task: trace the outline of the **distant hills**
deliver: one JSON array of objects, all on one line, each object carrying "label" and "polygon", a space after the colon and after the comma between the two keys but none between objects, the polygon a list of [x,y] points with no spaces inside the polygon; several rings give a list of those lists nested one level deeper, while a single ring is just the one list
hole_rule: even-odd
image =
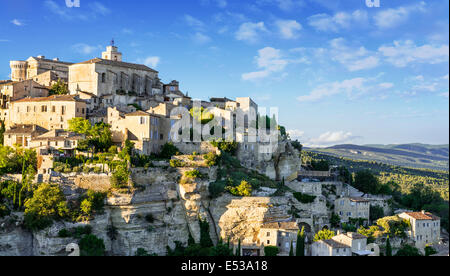
[{"label": "distant hills", "polygon": [[387,164],[407,167],[431,169],[436,170],[449,170],[449,145],[404,144],[396,145],[355,145],[348,144],[344,145],[338,145],[326,148],[305,148],[307,151],[331,155],[338,157],[343,157],[358,160],[363,160],[374,161]]}]

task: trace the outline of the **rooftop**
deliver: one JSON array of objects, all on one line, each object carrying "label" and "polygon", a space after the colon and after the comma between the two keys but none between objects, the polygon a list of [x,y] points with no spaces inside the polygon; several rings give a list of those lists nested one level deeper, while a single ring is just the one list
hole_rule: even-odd
[{"label": "rooftop", "polygon": [[275,222],[273,223],[266,223],[262,225],[261,229],[276,229],[293,230],[299,230],[298,224],[295,222]]},{"label": "rooftop", "polygon": [[407,212],[404,214],[406,214],[411,217],[417,220],[440,220],[440,218],[436,216],[431,213],[427,212]]},{"label": "rooftop", "polygon": [[29,102],[48,102],[63,101],[68,102],[66,101],[77,102],[84,102],[84,101],[77,99],[74,96],[70,95],[54,95],[52,96],[46,97],[32,98],[30,97],[15,101],[14,103]]},{"label": "rooftop", "polygon": [[83,62],[75,64],[75,65],[82,64],[99,64],[115,66],[129,68],[139,70],[148,71],[156,73],[158,73],[159,72],[153,69],[152,69],[145,65],[129,63],[125,62],[115,61],[98,58],[96,58]]},{"label": "rooftop", "polygon": [[35,125],[34,125],[18,124],[20,125],[15,125],[13,126],[4,133],[7,134],[27,134],[31,135],[36,134],[38,135],[47,132],[47,130],[39,126]]},{"label": "rooftop", "polygon": [[346,245],[336,241],[332,239],[327,239],[329,240],[322,240],[318,242],[322,242],[329,246],[329,247],[337,249],[342,248],[350,248],[350,247]]}]

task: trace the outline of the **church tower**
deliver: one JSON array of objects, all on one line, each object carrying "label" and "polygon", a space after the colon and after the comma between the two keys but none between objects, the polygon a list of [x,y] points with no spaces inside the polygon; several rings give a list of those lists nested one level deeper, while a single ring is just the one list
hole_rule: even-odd
[{"label": "church tower", "polygon": [[118,46],[117,48],[114,44],[114,40],[112,40],[110,46],[107,46],[106,51],[102,53],[102,59],[103,59],[122,62],[122,53],[118,52]]}]

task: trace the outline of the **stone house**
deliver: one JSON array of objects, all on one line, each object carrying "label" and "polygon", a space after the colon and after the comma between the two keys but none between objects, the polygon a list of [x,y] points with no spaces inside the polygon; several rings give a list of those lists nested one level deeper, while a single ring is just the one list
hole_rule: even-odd
[{"label": "stone house", "polygon": [[83,62],[71,65],[69,68],[69,89],[73,95],[81,91],[91,93],[100,98],[111,96],[106,102],[109,106],[126,105],[136,103],[141,98],[147,98],[155,94],[162,94],[162,85],[158,77],[158,72],[144,65],[122,62],[122,54],[118,52],[117,47],[109,46],[102,56],[104,58],[96,58]]},{"label": "stone house", "polygon": [[297,236],[299,229],[297,222],[275,222],[273,223],[266,223],[261,226],[258,238],[260,243],[262,247],[269,246],[274,246],[278,247],[280,251],[279,256],[288,256],[290,251],[291,246],[291,242],[295,252]]},{"label": "stone house", "polygon": [[411,239],[415,241],[416,248],[423,249],[429,244],[436,244],[440,242],[440,235],[441,227],[440,218],[428,212],[423,211],[421,212],[405,212],[398,215],[399,217],[407,220],[411,223],[411,227],[408,234]]},{"label": "stone house", "polygon": [[62,130],[53,130],[46,133],[36,137],[31,138],[30,147],[37,150],[39,155],[45,155],[74,156],[80,141],[85,139],[84,135]]},{"label": "stone house", "polygon": [[351,251],[354,256],[367,256],[372,254],[372,252],[367,250],[367,237],[358,233],[350,232],[345,234],[340,234],[332,238],[334,240],[338,242],[346,245],[350,247]]},{"label": "stone house", "polygon": [[327,239],[329,240],[321,240],[313,243],[312,246],[311,256],[352,256],[352,249],[350,246],[332,239]]},{"label": "stone house", "polygon": [[33,97],[31,98],[40,97],[47,97],[49,93],[49,90],[33,80],[26,80],[18,82],[9,82],[0,86],[0,109],[9,109],[10,102],[19,100],[28,97]]},{"label": "stone house", "polygon": [[11,73],[11,79],[14,81],[22,81],[35,78],[36,76],[40,75],[49,71],[53,72],[57,77],[57,78],[67,82],[68,76],[69,66],[73,63],[63,62],[56,58],[52,60],[44,58],[46,56],[39,56],[35,57],[31,57],[24,61],[10,61]]},{"label": "stone house", "polygon": [[43,134],[48,131],[36,125],[14,125],[5,131],[4,136],[4,146],[14,147],[15,145],[26,148],[31,148],[31,143],[30,143],[33,138]]},{"label": "stone house", "polygon": [[87,112],[87,107],[85,102],[73,96],[67,95],[58,95],[40,98],[27,98],[12,102],[11,102],[9,118],[6,122],[7,127],[13,124],[24,124],[37,125],[48,130],[63,129],[69,129],[68,121],[73,118],[86,118]]},{"label": "stone house", "polygon": [[341,223],[348,223],[352,219],[364,219],[368,224],[370,216],[370,201],[366,199],[362,198],[350,197],[342,197],[335,200],[335,208],[334,212],[341,217]]},{"label": "stone house", "polygon": [[149,155],[153,153],[158,153],[163,145],[169,141],[170,133],[170,120],[160,115],[152,114],[143,111],[139,111],[128,113],[122,113],[115,108],[108,108],[108,124],[111,125],[111,129],[113,134],[113,142],[123,144],[127,139],[135,143],[135,148],[138,153]]}]

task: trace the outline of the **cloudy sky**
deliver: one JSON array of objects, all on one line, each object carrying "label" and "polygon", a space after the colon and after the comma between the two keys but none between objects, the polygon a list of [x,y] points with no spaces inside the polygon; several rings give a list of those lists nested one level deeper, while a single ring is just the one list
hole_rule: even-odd
[{"label": "cloudy sky", "polygon": [[58,57],[64,61],[78,62],[100,56],[103,49],[113,37],[124,55],[125,61],[143,63],[158,70],[163,81],[179,80],[183,91],[195,98],[251,96],[262,106],[279,108],[280,121],[290,131],[291,136],[310,146],[325,146],[344,143],[369,144],[411,143],[416,142],[438,144],[449,143],[449,0],[381,0],[381,7],[368,7],[365,0],[188,0],[144,1],[80,0],[80,7],[67,7],[66,0],[0,0],[0,79],[9,79],[9,59],[19,60],[38,55],[44,55],[49,58]]}]

